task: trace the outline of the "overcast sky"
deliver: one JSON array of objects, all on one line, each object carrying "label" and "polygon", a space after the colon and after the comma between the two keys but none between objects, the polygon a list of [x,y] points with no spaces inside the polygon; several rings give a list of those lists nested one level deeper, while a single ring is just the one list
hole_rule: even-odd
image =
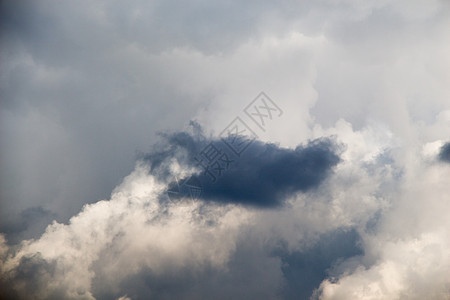
[{"label": "overcast sky", "polygon": [[0,1],[0,290],[4,299],[450,299],[450,31],[450,2],[443,0],[358,1],[354,0],[285,1],[101,1],[12,1]]}]

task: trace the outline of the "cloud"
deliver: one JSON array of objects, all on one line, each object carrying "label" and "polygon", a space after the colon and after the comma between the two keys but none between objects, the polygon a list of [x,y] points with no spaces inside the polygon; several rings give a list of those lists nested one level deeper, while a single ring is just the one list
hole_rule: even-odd
[{"label": "cloud", "polygon": [[[405,171],[416,175],[405,177],[394,170],[399,167],[386,147],[392,144],[392,135],[382,126],[371,126],[358,131],[342,120],[329,130],[317,129],[317,135],[336,134],[337,144],[345,144],[340,156],[341,161],[321,184],[311,191],[290,195],[283,201],[284,205],[261,210],[255,205],[240,205],[232,201],[168,201],[166,192],[171,173],[186,174],[196,170],[190,168],[188,145],[201,148],[202,143],[191,143],[194,134],[180,133],[168,135],[171,146],[164,145],[163,150],[138,163],[135,170],[113,191],[111,199],[88,205],[67,224],[52,223],[40,239],[23,241],[19,247],[9,248],[2,242],[1,282],[8,287],[4,293],[33,295],[39,299],[52,296],[63,299],[119,298],[126,294],[131,299],[150,297],[158,299],[183,298],[246,299],[308,297],[312,295],[324,298],[376,295],[379,290],[355,291],[353,284],[380,287],[384,291],[381,273],[392,285],[384,295],[393,297],[412,289],[417,271],[401,268],[429,252],[427,260],[419,263],[430,277],[423,285],[424,289],[439,296],[446,280],[434,281],[447,271],[446,248],[445,193],[442,179],[438,185],[434,178],[446,178],[447,169],[440,165],[423,163]],[[258,142],[264,151],[272,147],[276,154],[292,154],[296,151]],[[417,217],[426,210],[429,216],[419,221],[415,218],[405,225],[405,215]],[[434,195],[442,195],[431,202],[424,200],[435,188]],[[432,268],[436,259],[441,261],[442,269]],[[318,148],[303,146],[300,151],[307,149],[315,153]],[[417,181],[424,175],[427,180],[418,185]],[[403,238],[391,240],[390,234]],[[402,280],[390,277],[398,273]],[[405,258],[402,264],[397,255]],[[41,274],[39,281],[33,274]],[[425,175],[416,170],[427,170]],[[432,230],[429,236],[423,230]],[[388,199],[395,194],[397,199]]]},{"label": "cloud", "polygon": [[36,228],[46,227],[56,216],[55,214],[41,207],[32,207],[23,210],[20,214],[20,218],[13,220],[15,221],[3,226],[3,233],[9,237],[9,243],[15,244],[20,242],[22,240],[27,239],[40,234],[39,229]]},{"label": "cloud", "polygon": [[432,164],[427,160],[419,160],[413,155],[409,155],[408,166],[393,194],[395,198],[392,206],[382,214],[375,227],[363,235],[362,242],[366,255],[355,261],[350,261],[348,268],[344,263],[343,272],[322,282],[318,291],[317,298],[322,299],[374,298],[386,299],[404,297],[410,299],[448,299],[449,293],[449,283],[446,275],[450,272],[448,221],[447,212],[450,208],[448,199],[450,195],[447,186],[447,179],[450,171],[447,165],[437,164]]},{"label": "cloud", "polygon": [[439,154],[439,159],[442,161],[446,162],[450,162],[450,143],[445,143],[441,148]]},{"label": "cloud", "polygon": [[[2,1],[0,5],[0,199],[0,256],[1,292],[12,298],[101,299],[105,298],[258,299],[308,298],[335,299],[426,298],[447,299],[449,292],[448,166],[445,159],[450,123],[450,74],[449,3],[437,0],[362,1],[288,1],[269,3],[229,1],[177,3],[165,0],[120,2],[98,0],[78,2],[32,1]],[[210,141],[230,152],[217,137],[234,117],[246,118],[243,110],[261,90],[268,94],[284,112],[264,131],[252,127],[258,137],[212,184],[209,174],[188,182],[189,175],[202,173],[194,159]],[[184,197],[196,185],[203,189],[199,200],[169,198],[166,192],[176,186]],[[159,131],[174,132],[160,151],[150,151]],[[198,120],[206,132],[182,133],[189,120]],[[136,153],[152,153],[136,165]]]},{"label": "cloud", "polygon": [[402,297],[410,299],[421,299],[425,298],[436,299],[449,299],[449,290],[448,281],[445,277],[449,270],[448,253],[448,239],[442,235],[424,234],[419,237],[407,240],[383,241],[383,248],[381,258],[374,265],[367,267],[360,265],[348,275],[344,275],[337,279],[324,281],[320,287],[320,299],[346,299],[350,298],[361,299],[376,297],[380,299],[388,299]]},{"label": "cloud", "polygon": [[237,161],[236,165],[228,170],[213,184],[202,184],[203,194],[206,199],[213,199],[220,201],[265,206],[272,206],[281,204],[287,197],[301,191],[305,192],[317,187],[327,176],[331,170],[339,161],[339,157],[336,152],[336,146],[329,140],[324,139],[313,141],[304,146],[298,146],[293,150],[259,142],[255,142]]},{"label": "cloud", "polygon": [[[48,227],[41,239],[24,242],[12,256],[4,257],[1,267],[1,278],[6,286],[9,282],[15,282],[8,289],[27,297],[45,298],[57,293],[62,293],[61,299],[73,298],[78,299],[93,299],[91,284],[94,277],[105,280],[110,284],[119,283],[126,277],[137,273],[144,268],[149,268],[158,278],[176,270],[186,268],[201,269],[205,267],[221,268],[227,260],[234,247],[234,241],[239,229],[246,221],[250,215],[236,207],[225,207],[209,206],[203,209],[201,203],[194,203],[187,205],[159,205],[158,196],[164,190],[148,172],[148,167],[138,166],[135,172],[129,175],[121,186],[116,189],[110,201],[102,201],[86,206],[81,213],[71,219],[68,225],[54,223]],[[134,237],[141,235],[139,243]],[[26,285],[20,283],[28,278]],[[129,259],[135,257],[134,263]],[[21,272],[25,267],[26,273]]]},{"label": "cloud", "polygon": [[282,270],[286,282],[283,288],[282,295],[283,299],[308,299],[323,280],[330,276],[329,270],[336,264],[340,263],[342,260],[358,256],[364,254],[361,248],[359,235],[354,229],[348,230],[344,230],[340,229],[320,235],[319,239],[314,244],[301,250],[291,252],[279,253],[282,260]]},{"label": "cloud", "polygon": [[52,299],[63,298],[66,296],[63,288],[57,288],[50,291],[46,288],[50,281],[52,281],[55,275],[55,262],[50,263],[42,258],[40,254],[38,253],[33,255],[21,258],[17,266],[12,270],[2,275],[1,281],[2,291],[2,296],[6,299],[27,299],[31,297],[35,297],[41,299]]},{"label": "cloud", "polygon": [[[1,268],[2,282],[21,282],[14,274],[21,270],[22,261],[33,259],[36,270],[46,270],[40,281],[30,279],[36,286],[9,285],[8,293],[24,293],[40,298],[54,294],[63,299],[119,298],[125,294],[132,299],[152,296],[157,299],[182,298],[211,298],[226,299],[232,297],[246,299],[279,298],[310,294],[328,275],[327,270],[341,259],[360,255],[358,227],[368,221],[373,213],[383,208],[383,197],[372,196],[384,179],[390,181],[388,160],[380,160],[376,157],[359,158],[368,151],[357,142],[341,149],[343,161],[335,166],[325,181],[307,192],[291,194],[280,200],[284,205],[261,210],[259,205],[238,205],[239,201],[168,201],[166,192],[171,173],[184,174],[192,172],[189,151],[204,144],[195,142],[195,135],[184,132],[166,136],[171,143],[162,145],[162,151],[156,151],[137,164],[136,168],[113,192],[110,200],[87,205],[80,213],[72,217],[67,225],[55,222],[47,227],[46,231],[39,239],[23,241],[17,248],[4,248],[9,254],[3,257]],[[337,163],[335,144],[327,140],[318,140],[294,150],[258,142],[254,144],[256,150],[269,153],[266,164],[279,163],[279,157],[308,158],[331,158]],[[348,129],[347,136],[351,140],[360,135],[370,140],[381,134],[368,130],[362,134],[342,125],[341,133]],[[246,150],[253,154],[258,153],[250,147]],[[371,182],[372,175],[381,183]],[[305,272],[313,275],[304,280]],[[365,205],[351,208],[362,201]],[[378,153],[379,149],[374,147],[373,152]],[[337,187],[344,186],[344,192]],[[370,169],[366,164],[374,164]]]},{"label": "cloud", "polygon": [[[2,3],[2,39],[1,76],[2,104],[0,113],[2,150],[0,154],[1,228],[10,227],[25,209],[39,206],[54,213],[58,222],[66,222],[86,204],[107,198],[121,179],[133,170],[137,152],[147,152],[156,138],[155,132],[163,130],[179,130],[192,119],[201,119],[208,128],[220,127],[233,115],[245,99],[249,101],[273,78],[282,74],[291,81],[277,87],[280,100],[293,104],[300,98],[303,103],[311,103],[313,89],[309,86],[310,52],[318,40],[299,34],[277,37],[267,37],[261,32],[260,39],[250,38],[260,24],[268,24],[264,11],[274,5],[256,7],[251,3],[248,10],[236,9],[237,3],[224,3],[203,7],[204,3],[187,4],[182,10],[174,9],[165,1],[145,5],[138,1],[129,6],[101,1],[80,5],[62,4],[49,5],[25,1],[20,3]],[[306,136],[307,109],[297,104],[297,109],[285,113],[286,126],[297,126],[294,140],[304,140]],[[217,17],[201,17],[203,10],[223,14],[222,7],[228,12],[221,15],[222,25],[216,26]],[[293,96],[293,90],[285,88],[299,81],[309,82],[296,88],[302,94]],[[45,226],[36,223],[29,226],[36,228],[34,238],[44,232]],[[309,48],[301,56],[292,51],[292,46],[296,49]],[[273,55],[280,57],[279,63],[275,64],[268,58]],[[239,27],[238,31],[231,30],[227,26],[233,24]],[[306,75],[297,71],[298,66],[308,71]],[[288,142],[295,134],[291,133],[283,139]],[[254,68],[245,68],[251,58]],[[231,17],[241,24],[229,23]],[[290,97],[280,96],[287,90]],[[204,28],[212,29],[203,35]],[[246,18],[254,14],[255,18]]]},{"label": "cloud", "polygon": [[[340,160],[339,155],[339,146],[330,139],[323,138],[311,141],[304,146],[300,145],[294,149],[282,148],[277,145],[254,140],[249,141],[247,136],[235,136],[240,141],[235,143],[248,143],[248,148],[238,155],[234,154],[223,140],[212,138],[208,139],[203,136],[194,136],[186,132],[181,132],[164,136],[168,143],[165,150],[146,155],[145,159],[150,162],[154,172],[159,167],[158,173],[167,176],[170,171],[161,169],[161,165],[170,161],[178,156],[181,160],[182,151],[186,152],[181,163],[192,169],[199,168],[200,172],[189,177],[180,179],[183,183],[188,180],[196,183],[189,184],[201,189],[201,198],[210,201],[217,201],[225,203],[236,203],[266,207],[281,205],[284,200],[298,192],[305,192],[318,187]],[[191,196],[188,191],[177,191],[187,197]],[[176,181],[170,184],[177,189]]]}]

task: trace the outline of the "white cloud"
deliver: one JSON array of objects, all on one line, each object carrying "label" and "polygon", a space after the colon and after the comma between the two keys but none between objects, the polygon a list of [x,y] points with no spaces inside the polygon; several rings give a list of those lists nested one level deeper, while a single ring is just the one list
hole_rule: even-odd
[{"label": "white cloud", "polygon": [[[20,269],[21,260],[39,254],[44,261],[57,264],[55,270],[38,294],[34,291],[23,291],[40,298],[46,298],[58,289],[67,289],[65,297],[81,299],[92,298],[91,289],[92,280],[95,275],[92,270],[93,262],[103,260],[100,272],[107,275],[109,281],[119,283],[126,276],[137,273],[145,267],[150,269],[158,276],[172,269],[179,269],[189,266],[195,269],[207,267],[222,268],[233,250],[241,226],[249,221],[250,214],[241,208],[233,206],[222,207],[213,205],[203,208],[201,202],[161,205],[157,200],[164,190],[164,185],[158,184],[152,175],[148,175],[148,167],[138,165],[135,171],[125,178],[124,182],[116,188],[109,201],[102,201],[85,206],[79,214],[71,218],[68,225],[54,222],[39,239],[24,241],[17,252],[6,259],[2,266],[2,277],[7,280],[13,278]],[[15,286],[20,292],[21,286]]]},{"label": "white cloud", "polygon": [[450,271],[450,241],[448,212],[450,208],[448,200],[450,196],[446,179],[450,174],[450,169],[446,166],[424,162],[418,163],[414,161],[401,181],[391,210],[386,211],[375,233],[366,235],[364,239],[367,266],[362,265],[349,274],[344,273],[337,282],[324,281],[320,288],[322,293],[320,299],[346,299],[350,298],[367,299],[397,299],[401,298],[414,299],[449,299],[450,284],[447,275]]}]

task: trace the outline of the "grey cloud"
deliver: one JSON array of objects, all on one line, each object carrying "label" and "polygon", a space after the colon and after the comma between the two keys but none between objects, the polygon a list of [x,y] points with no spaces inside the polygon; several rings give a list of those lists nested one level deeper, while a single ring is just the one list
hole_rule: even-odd
[{"label": "grey cloud", "polygon": [[27,257],[22,257],[17,267],[10,272],[1,274],[0,283],[0,298],[5,299],[67,299],[64,289],[60,288],[53,290],[49,290],[48,287],[52,279],[55,275],[56,263],[42,259],[41,254],[37,254]]},{"label": "grey cloud", "polygon": [[2,228],[2,232],[6,237],[10,244],[16,244],[23,240],[29,239],[40,234],[41,228],[44,228],[53,221],[56,217],[56,215],[50,211],[39,206],[37,207],[32,207],[22,210],[17,218],[5,224]]},{"label": "grey cloud", "polygon": [[445,143],[441,148],[439,154],[439,158],[441,161],[450,163],[450,143]]},{"label": "grey cloud", "polygon": [[[55,2],[40,3],[32,1],[1,1],[1,40],[0,77],[1,102],[0,121],[2,150],[0,154],[0,229],[5,232],[20,220],[22,211],[34,207],[41,207],[52,212],[56,221],[65,222],[85,204],[108,198],[112,190],[134,167],[137,150],[146,150],[155,136],[154,132],[163,128],[180,128],[196,114],[198,104],[206,101],[210,94],[194,96],[172,87],[172,80],[164,81],[159,75],[165,67],[151,61],[143,68],[141,62],[146,60],[144,52],[140,55],[130,52],[113,30],[104,27],[95,12],[96,3],[59,4]],[[38,222],[33,224],[35,228],[33,237],[41,235],[46,225]],[[29,234],[22,232],[17,232],[16,237],[8,236],[11,242]]]},{"label": "grey cloud", "polygon": [[[274,144],[266,143],[257,140],[253,141],[243,153],[238,156],[229,151],[223,140],[212,138],[207,138],[201,135],[201,129],[197,129],[195,136],[185,132],[163,135],[168,144],[164,150],[146,155],[144,159],[150,162],[153,172],[165,178],[170,173],[164,163],[173,158],[178,157],[187,166],[201,169],[200,173],[189,178],[181,179],[181,182],[188,180],[195,180],[201,188],[201,198],[226,203],[236,203],[266,207],[281,205],[286,198],[300,191],[305,192],[317,187],[327,176],[340,160],[339,155],[339,146],[330,139],[320,139],[309,142],[305,145],[300,145],[293,149],[282,148]],[[219,171],[212,170],[214,166],[205,167],[201,153],[210,149],[217,150],[225,153]],[[173,181],[169,186],[169,193],[174,185]],[[247,137],[240,137],[243,141]],[[185,190],[185,195],[189,196]]]},{"label": "grey cloud", "polygon": [[192,266],[169,271],[164,274],[156,274],[150,268],[145,268],[141,271],[126,278],[121,282],[119,288],[101,284],[101,277],[93,281],[94,289],[93,295],[98,299],[115,298],[125,293],[132,299],[248,299],[279,299],[278,289],[282,282],[282,274],[280,268],[280,262],[278,258],[270,257],[260,249],[256,249],[250,245],[243,245],[239,244],[237,250],[230,258],[225,270],[218,270],[209,266],[204,266],[199,270]]},{"label": "grey cloud", "polygon": [[[341,299],[374,297],[372,287],[388,282],[405,290],[381,290],[385,297],[444,298],[448,293],[448,210],[448,167],[422,166],[416,154],[419,146],[425,142],[448,139],[449,102],[448,87],[448,52],[449,3],[436,0],[361,3],[357,1],[284,1],[280,2],[236,1],[192,1],[187,4],[171,1],[89,1],[73,2],[25,1],[0,1],[0,148],[0,227],[12,245],[24,238],[37,238],[10,249],[26,256],[17,263],[8,257],[9,273],[1,273],[4,297],[85,298],[90,289],[98,299],[123,296],[142,297],[228,298],[291,298],[308,294],[336,259],[359,254],[354,233],[329,235],[307,250],[271,252],[274,245],[257,245],[267,234],[259,232],[247,241],[235,241],[234,222],[245,222],[207,212],[213,205],[242,203],[247,206],[219,205],[220,209],[234,208],[239,212],[265,214],[253,227],[255,231],[277,232],[277,236],[287,236],[290,247],[304,237],[300,232],[353,224],[373,236],[364,247],[366,259],[380,262],[372,266],[362,266],[352,275],[344,264],[338,281],[324,281],[322,298],[327,299],[333,291]],[[190,120],[198,117],[211,129],[233,113],[233,100],[253,92],[265,89],[286,104],[282,109],[296,121],[285,123],[265,140],[277,140],[292,147],[291,141],[334,135],[345,140],[350,150],[341,155],[334,142],[322,139],[290,149],[256,141],[212,184],[207,176],[200,176],[203,195],[201,216],[186,213],[186,203],[169,202],[155,214],[145,190],[150,178],[135,178],[138,191],[123,188],[124,200],[100,202],[86,208],[87,213],[78,213],[84,204],[108,198],[111,191],[135,166],[135,151],[147,152],[160,129],[177,131]],[[194,156],[210,142],[221,143],[217,138],[178,134],[167,137],[173,148],[152,152],[153,174],[166,181],[172,177],[165,158],[178,158],[186,167],[195,167]],[[72,274],[58,275],[49,256],[55,252],[62,265],[74,266],[91,259]],[[253,206],[274,207],[299,191],[288,207],[260,210]],[[116,224],[125,237],[122,243],[108,234]],[[379,155],[385,146],[393,148],[392,163]],[[52,218],[65,224],[50,225],[48,234],[37,239]],[[448,143],[437,157],[448,163]],[[179,262],[174,271],[159,260]],[[149,226],[145,213],[162,222]],[[392,138],[386,139],[378,125],[386,126]],[[405,264],[417,266],[417,273],[404,269]],[[214,268],[204,263],[204,256],[216,264]],[[46,255],[45,259],[36,254],[36,247]],[[87,278],[81,285],[75,282],[77,278]],[[352,124],[342,127],[341,118]],[[229,271],[221,269],[222,258]],[[401,275],[396,280],[390,270]],[[89,276],[96,272],[92,285]],[[66,287],[73,293],[66,297]],[[83,241],[81,250],[74,247]],[[132,268],[143,265],[139,272]]]},{"label": "grey cloud", "polygon": [[283,299],[309,299],[313,294],[314,290],[318,288],[321,282],[330,276],[329,270],[336,264],[345,259],[362,255],[364,254],[361,243],[360,237],[355,229],[339,229],[321,235],[316,243],[300,251],[290,252],[283,252],[282,248],[278,251],[282,261],[282,268],[283,274],[286,279],[286,283],[282,291]]},{"label": "grey cloud", "polygon": [[[65,65],[69,62],[76,62],[75,67],[81,67],[91,63],[96,63],[97,51],[105,51],[108,46],[116,46],[120,43],[134,43],[143,47],[151,53],[158,53],[177,48],[189,47],[208,54],[228,52],[232,51],[242,43],[256,37],[261,37],[269,31],[277,32],[287,26],[277,20],[284,15],[292,20],[306,14],[311,8],[311,4],[294,5],[252,1],[243,3],[238,1],[219,1],[212,3],[206,3],[202,1],[194,1],[187,3],[180,3],[176,1],[154,1],[148,2],[137,0],[125,4],[119,1],[111,1],[83,2],[83,5],[67,3],[49,2],[43,4],[31,1],[9,2],[2,2],[2,25],[4,37],[16,42],[18,37],[37,59],[51,65]],[[272,27],[264,27],[264,32],[259,28],[268,22],[272,22]]]},{"label": "grey cloud", "polygon": [[200,269],[189,266],[181,269],[169,270],[163,275],[154,273],[150,268],[144,268],[139,272],[121,280],[120,287],[107,285],[101,273],[93,281],[94,290],[93,294],[97,299],[116,298],[124,294],[134,299],[236,299],[309,299],[322,281],[330,276],[329,270],[345,259],[359,256],[363,254],[359,235],[355,229],[339,229],[319,235],[310,245],[294,251],[289,251],[282,241],[273,244],[261,242],[259,237],[250,231],[242,235],[238,242],[235,250],[224,269],[219,269],[206,265]]},{"label": "grey cloud", "polygon": [[[103,1],[74,3],[23,1],[1,1],[1,41],[0,74],[1,106],[0,119],[2,131],[0,137],[2,148],[0,153],[1,227],[10,226],[25,208],[40,206],[55,213],[57,220],[65,222],[85,204],[107,198],[110,192],[134,166],[136,150],[145,151],[152,143],[156,130],[180,128],[197,114],[198,110],[225,93],[229,87],[229,78],[220,78],[189,93],[179,87],[196,71],[189,58],[181,63],[188,63],[186,74],[182,73],[180,80],[173,80],[173,73],[180,73],[170,65],[171,56],[164,62],[158,62],[157,55],[186,47],[207,54],[213,59],[216,53],[219,61],[249,41],[275,36],[283,37],[291,31],[317,36],[323,33],[333,41],[344,41],[338,45],[345,47],[352,27],[363,28],[355,31],[357,38],[364,37],[377,43],[377,24],[383,24],[383,11],[389,12],[390,5],[382,5],[366,23],[363,16],[359,21],[347,20],[346,15],[360,11],[356,4],[330,5],[326,3],[288,1],[275,4],[271,3],[228,1],[209,3],[198,1],[182,4],[171,1],[130,1],[126,4],[116,1]],[[312,112],[318,123],[330,125],[341,116],[362,124],[369,107],[362,99],[376,103],[371,95],[376,95],[377,74],[365,76],[367,70],[372,70],[364,65],[354,78],[351,70],[340,70],[328,61],[345,61],[346,57],[337,56],[326,47],[323,60],[319,58],[317,79],[314,84],[319,96],[318,101]],[[370,52],[356,44],[357,58]],[[233,69],[233,59],[224,63]],[[438,111],[442,106],[434,104],[432,111]],[[371,5],[363,9],[363,14],[372,10]],[[374,34],[366,35],[364,29],[369,28]],[[439,27],[439,20],[427,25]],[[381,46],[379,53],[391,53]],[[411,31],[418,27],[407,27],[408,23],[401,23]],[[432,110],[420,109],[420,104],[416,111],[425,112]],[[395,37],[403,37],[400,31]],[[393,20],[390,12],[389,23]]]}]

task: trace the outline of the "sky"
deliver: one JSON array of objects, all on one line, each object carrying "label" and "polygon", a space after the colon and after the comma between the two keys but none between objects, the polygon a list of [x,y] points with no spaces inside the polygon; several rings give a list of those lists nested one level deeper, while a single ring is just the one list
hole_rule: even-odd
[{"label": "sky", "polygon": [[0,1],[0,299],[395,299],[450,299],[450,55],[450,3],[445,0],[427,0],[211,1],[134,0],[126,1],[4,1]]}]

